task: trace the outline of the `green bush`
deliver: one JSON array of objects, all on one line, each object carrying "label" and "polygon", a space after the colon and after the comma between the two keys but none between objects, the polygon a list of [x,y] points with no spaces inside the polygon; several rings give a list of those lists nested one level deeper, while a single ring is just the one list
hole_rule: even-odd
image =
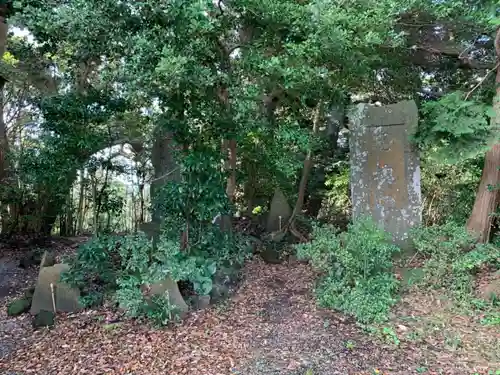
[{"label": "green bush", "polygon": [[[166,324],[176,313],[175,306],[170,306],[168,298],[155,296],[146,299],[141,290],[141,286],[158,282],[170,277],[175,281],[184,280],[192,282],[195,292],[199,295],[208,295],[212,290],[214,276],[217,270],[241,264],[249,253],[250,246],[246,246],[242,238],[224,233],[215,228],[203,230],[203,235],[198,232],[197,240],[188,251],[181,251],[179,241],[170,241],[168,235],[162,235],[155,246],[143,233],[121,237],[113,236],[101,236],[80,247],[76,258],[71,263],[70,270],[63,275],[63,280],[81,289],[81,302],[86,306],[98,305],[107,297],[112,299],[131,317],[148,317],[160,324]],[[193,231],[193,237],[197,234]]]},{"label": "green bush", "polygon": [[29,311],[31,306],[31,300],[25,297],[23,297],[13,301],[9,304],[7,308],[7,312],[8,316],[16,316],[20,315]]},{"label": "green bush", "polygon": [[331,210],[346,215],[350,215],[351,207],[351,201],[349,188],[350,184],[350,171],[348,163],[339,163],[340,165],[337,171],[328,175],[325,184],[326,190],[327,188],[326,195],[327,201],[331,207]]},{"label": "green bush", "polygon": [[353,316],[362,323],[380,322],[386,320],[389,311],[396,301],[395,294],[399,283],[392,272],[392,256],[400,250],[390,243],[388,234],[378,228],[370,218],[362,218],[348,226],[348,232],[340,233],[332,226],[314,226],[311,242],[296,246],[298,257],[302,259],[308,259],[314,268],[322,273],[316,292],[319,303],[325,307],[337,309]]},{"label": "green bush", "polygon": [[499,268],[500,248],[494,244],[484,244],[478,243],[475,237],[466,231],[465,226],[452,222],[446,224],[420,228],[413,231],[412,236],[417,251],[426,257],[423,282],[436,288],[446,288],[458,299],[468,298],[473,291],[474,282],[474,275],[481,269],[485,267]]},{"label": "green bush", "polygon": [[461,224],[465,224],[473,207],[477,189],[481,176],[482,166],[484,162],[480,157],[475,159],[453,165],[444,164],[429,160],[423,157],[421,162],[422,172],[421,180],[423,200],[423,222],[426,226],[437,225],[442,225],[447,222],[451,221]]},{"label": "green bush", "polygon": [[116,283],[118,275],[121,269],[121,259],[118,250],[119,242],[120,238],[115,236],[101,236],[92,238],[89,242],[83,244],[79,247],[75,258],[68,261],[71,267],[68,272],[63,273],[62,280],[75,287],[79,288],[81,292],[81,303],[87,307],[98,305],[103,301],[105,294],[116,289]]},{"label": "green bush", "polygon": [[348,162],[341,161],[333,164],[333,170],[327,174],[325,179],[321,207],[317,216],[318,220],[322,222],[334,225],[343,229],[347,228],[352,209],[352,204],[350,196],[350,171]]}]

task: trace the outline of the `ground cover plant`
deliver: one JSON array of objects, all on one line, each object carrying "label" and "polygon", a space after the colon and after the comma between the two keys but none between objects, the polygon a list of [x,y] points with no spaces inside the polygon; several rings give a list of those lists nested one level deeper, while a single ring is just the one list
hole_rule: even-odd
[{"label": "ground cover plant", "polygon": [[[0,0],[0,372],[8,374],[260,374],[494,374],[500,370],[500,246],[498,224],[500,146],[498,142],[500,33],[496,2],[397,0],[364,1],[296,0],[245,0],[229,1]],[[399,127],[374,126],[373,137],[361,142],[353,128],[360,122],[384,124],[386,105],[393,109],[412,99],[419,113],[413,134]],[[411,225],[410,249],[401,250],[393,244],[394,216],[401,213]],[[360,196],[352,193],[373,182],[364,194],[381,215],[359,215]],[[371,175],[358,180],[359,170],[372,167]],[[418,153],[413,164],[405,158]]]}]

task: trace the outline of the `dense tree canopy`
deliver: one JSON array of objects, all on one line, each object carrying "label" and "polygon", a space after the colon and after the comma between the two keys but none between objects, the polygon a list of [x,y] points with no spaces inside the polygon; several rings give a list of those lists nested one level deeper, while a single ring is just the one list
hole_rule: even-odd
[{"label": "dense tree canopy", "polygon": [[[204,0],[193,1],[77,0],[1,0],[0,5],[0,159],[0,240],[28,235],[46,237],[91,234],[93,239],[80,247],[63,279],[81,292],[81,302],[88,307],[110,300],[132,317],[147,317],[165,325],[207,296],[215,302],[229,292],[220,286],[239,272],[245,261],[258,251],[265,262],[278,263],[292,254],[307,260],[319,278],[315,291],[318,302],[324,307],[342,311],[364,324],[385,322],[401,285],[393,261],[400,249],[389,243],[389,236],[368,219],[351,222],[349,116],[355,104],[385,105],[408,99],[416,100],[419,111],[418,131],[411,140],[420,151],[424,226],[413,235],[417,252],[408,262],[421,261],[426,284],[446,289],[455,300],[472,299],[476,273],[498,270],[498,233],[495,215],[499,205],[500,145],[498,126],[500,119],[500,20],[497,1],[467,0]],[[167,292],[152,298],[151,286],[161,282]]]}]

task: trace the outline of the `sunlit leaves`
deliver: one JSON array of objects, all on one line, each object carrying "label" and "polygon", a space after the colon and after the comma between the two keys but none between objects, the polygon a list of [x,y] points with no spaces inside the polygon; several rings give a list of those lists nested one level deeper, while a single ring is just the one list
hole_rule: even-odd
[{"label": "sunlit leaves", "polygon": [[417,138],[419,145],[426,151],[430,157],[440,161],[453,162],[472,158],[485,152],[494,140],[498,137],[493,123],[489,117],[492,106],[465,100],[462,92],[453,92],[436,101],[427,101],[422,108],[423,117]]}]

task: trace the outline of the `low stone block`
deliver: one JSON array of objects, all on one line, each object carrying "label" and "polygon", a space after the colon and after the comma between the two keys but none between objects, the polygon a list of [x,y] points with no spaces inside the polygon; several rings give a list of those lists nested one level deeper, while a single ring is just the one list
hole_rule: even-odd
[{"label": "low stone block", "polygon": [[171,304],[176,306],[181,316],[186,312],[187,312],[189,308],[180,292],[176,282],[175,282],[170,278],[165,279],[165,280],[149,285],[147,294],[150,296],[156,295],[159,296],[166,296],[168,292],[169,300]]},{"label": "low stone block", "polygon": [[54,312],[45,310],[40,310],[35,316],[32,321],[32,325],[34,329],[36,329],[44,327],[50,327],[54,326],[55,322],[55,316]]},{"label": "low stone block", "polygon": [[66,312],[73,312],[78,311],[81,307],[79,300],[80,293],[78,289],[72,288],[68,285],[60,281],[62,273],[68,270],[69,266],[65,264],[57,264],[50,267],[41,267],[31,306],[30,313],[34,315],[43,310],[48,311],[53,311],[53,305],[51,285],[53,283],[56,309],[57,311]]},{"label": "low stone block", "polygon": [[55,255],[53,252],[49,251],[45,251],[41,259],[40,267],[50,267],[55,265],[56,264],[56,260]]},{"label": "low stone block", "polygon": [[292,214],[292,210],[284,194],[280,189],[276,189],[274,195],[272,199],[268,217],[267,218],[266,230],[269,232],[272,232],[280,230],[286,225],[289,219]]}]

